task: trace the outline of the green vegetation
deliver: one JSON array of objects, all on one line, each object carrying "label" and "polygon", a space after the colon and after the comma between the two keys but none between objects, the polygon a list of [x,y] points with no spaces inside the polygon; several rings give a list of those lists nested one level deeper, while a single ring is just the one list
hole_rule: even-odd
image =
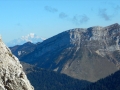
[{"label": "green vegetation", "polygon": [[88,86],[87,88],[83,89],[84,90],[120,90],[120,71],[117,71],[117,72],[109,76],[94,83]]},{"label": "green vegetation", "polygon": [[34,69],[37,71],[33,71],[27,74],[28,78],[33,86],[34,86],[35,90],[82,90],[82,89],[90,84],[91,83],[86,81],[74,79],[66,75],[51,71],[40,69],[42,70],[38,70]]},{"label": "green vegetation", "polygon": [[12,57],[12,53],[8,53],[10,57]]}]

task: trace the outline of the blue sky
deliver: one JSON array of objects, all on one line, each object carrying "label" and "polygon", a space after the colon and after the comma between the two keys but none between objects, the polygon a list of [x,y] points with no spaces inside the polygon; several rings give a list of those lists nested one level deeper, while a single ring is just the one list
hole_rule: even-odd
[{"label": "blue sky", "polygon": [[30,33],[34,33],[41,37],[49,38],[50,37],[64,31],[75,28],[85,28],[93,26],[106,26],[111,24],[118,23],[120,24],[120,0],[74,0],[0,0],[0,33],[2,36],[4,42],[8,42],[12,40],[26,35]]}]

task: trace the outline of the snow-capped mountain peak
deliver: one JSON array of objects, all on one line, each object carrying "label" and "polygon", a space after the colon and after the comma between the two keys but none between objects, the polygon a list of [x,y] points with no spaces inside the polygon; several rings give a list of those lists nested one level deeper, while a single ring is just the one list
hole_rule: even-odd
[{"label": "snow-capped mountain peak", "polygon": [[20,45],[25,44],[23,43],[29,42],[33,43],[42,42],[42,41],[46,39],[44,38],[42,38],[38,36],[34,33],[29,33],[28,35],[24,36],[20,37],[22,38],[15,39],[7,43],[6,42],[7,46],[12,47],[10,46]]},{"label": "snow-capped mountain peak", "polygon": [[39,38],[36,34],[32,33],[29,34],[25,36],[22,36],[21,39],[26,40],[28,40],[30,38]]}]

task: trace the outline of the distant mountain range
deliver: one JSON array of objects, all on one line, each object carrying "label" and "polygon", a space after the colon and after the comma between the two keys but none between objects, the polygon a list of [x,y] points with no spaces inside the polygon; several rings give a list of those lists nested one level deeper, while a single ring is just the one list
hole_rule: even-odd
[{"label": "distant mountain range", "polygon": [[[117,24],[109,25],[111,26],[102,27],[98,26],[86,28],[77,28],[66,31],[47,39],[40,43],[35,46],[34,50],[33,50],[29,53],[20,57],[20,60],[24,62],[32,64],[37,66],[43,68],[66,74],[69,76],[82,80],[86,80],[91,82],[95,82],[100,79],[103,78],[104,78],[112,73],[113,73],[120,69],[120,25],[116,23]],[[19,50],[15,53],[18,54],[18,51],[22,51],[23,50]],[[14,53],[12,49],[11,49],[13,53]],[[27,51],[25,52],[28,52],[28,50],[26,49]]]},{"label": "distant mountain range", "polygon": [[17,45],[21,45],[27,42],[35,43],[44,41],[45,39],[46,38],[42,38],[33,33],[31,33],[25,36],[20,37],[22,38],[15,39],[7,43],[6,43],[8,47],[11,47]]}]

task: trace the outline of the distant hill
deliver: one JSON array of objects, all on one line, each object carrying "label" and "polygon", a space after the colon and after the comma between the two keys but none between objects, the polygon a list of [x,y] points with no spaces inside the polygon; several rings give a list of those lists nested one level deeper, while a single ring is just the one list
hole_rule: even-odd
[{"label": "distant hill", "polygon": [[118,71],[113,74],[109,76],[94,83],[87,87],[88,88],[82,89],[85,90],[120,90],[120,70]]},{"label": "distant hill", "polygon": [[34,51],[34,49],[38,46],[36,45],[41,44],[39,43],[35,44],[30,42],[27,42],[22,45],[18,45],[11,47],[9,47],[14,55],[20,59],[24,56]]}]

